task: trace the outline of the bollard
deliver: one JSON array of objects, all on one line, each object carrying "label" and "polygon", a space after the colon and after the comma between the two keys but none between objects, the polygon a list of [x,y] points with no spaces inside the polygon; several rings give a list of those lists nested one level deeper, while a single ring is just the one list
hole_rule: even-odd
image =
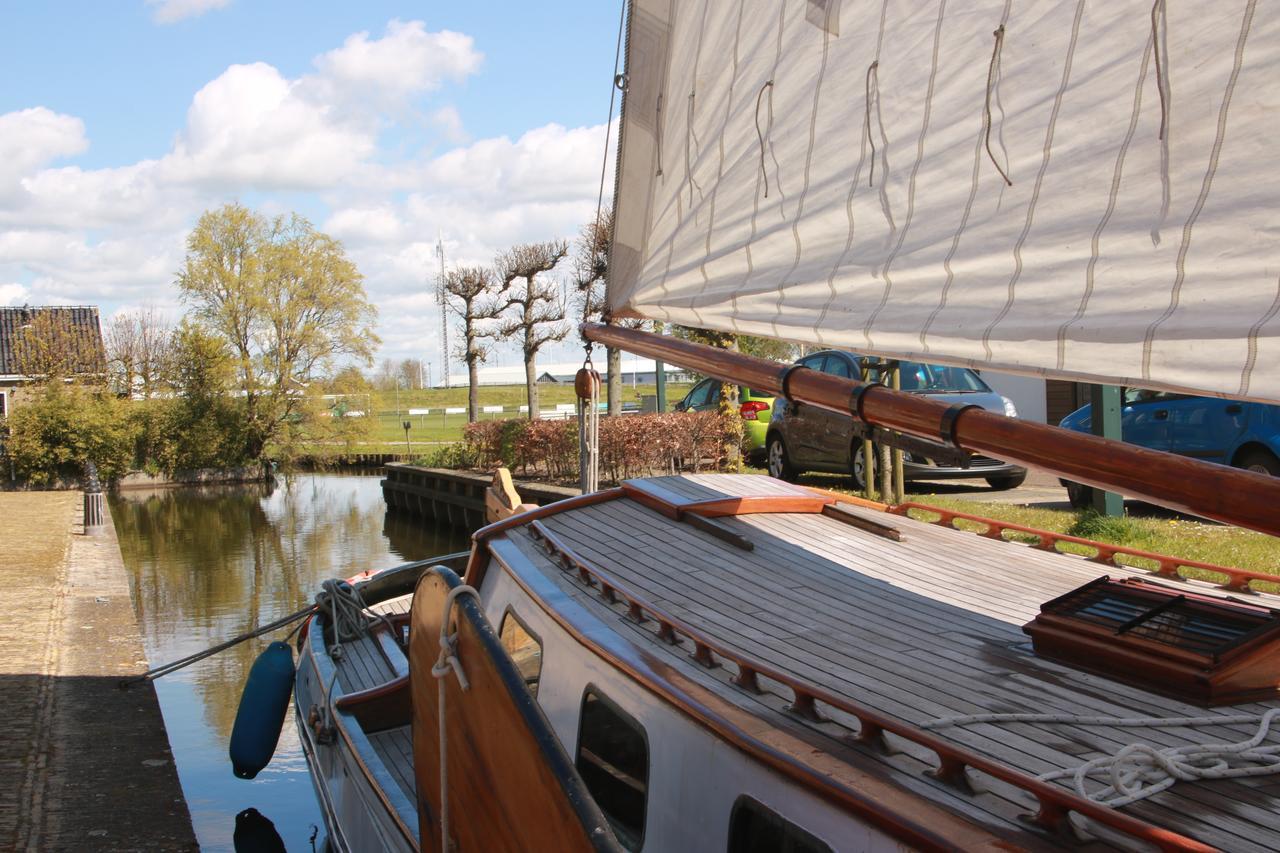
[{"label": "bollard", "polygon": [[103,526],[104,520],[104,499],[100,482],[98,478],[96,465],[90,460],[86,465],[86,479],[84,491],[84,510],[83,514],[84,526],[86,532],[94,528]]}]

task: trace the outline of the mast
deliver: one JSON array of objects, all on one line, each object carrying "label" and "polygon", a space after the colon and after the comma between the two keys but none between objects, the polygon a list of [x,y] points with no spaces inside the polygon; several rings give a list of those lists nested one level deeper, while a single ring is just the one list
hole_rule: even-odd
[{"label": "mast", "polygon": [[444,386],[447,390],[450,386],[449,346],[448,341],[447,306],[445,283],[445,255],[441,236],[438,235],[436,254],[439,261],[439,269],[436,296],[441,318],[442,366]]},{"label": "mast", "polygon": [[890,429],[1050,472],[1095,487],[1116,491],[1178,510],[1280,536],[1280,478],[1150,450],[1113,440],[1011,418],[973,406],[949,405],[923,396],[676,339],[613,326],[584,324],[581,332],[590,341],[678,364],[725,381],[735,382]]}]

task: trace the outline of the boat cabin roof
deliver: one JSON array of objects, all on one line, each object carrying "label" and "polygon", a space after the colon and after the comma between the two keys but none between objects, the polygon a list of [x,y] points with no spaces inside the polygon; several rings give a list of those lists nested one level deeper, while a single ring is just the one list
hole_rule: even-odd
[{"label": "boat cabin roof", "polygon": [[[1022,816],[1037,809],[1036,799],[1026,788],[983,772],[927,775],[940,764],[930,736],[990,763],[1033,777],[1113,754],[1135,741],[1164,746],[1244,741],[1256,732],[1256,723],[1154,728],[1055,722],[995,722],[925,729],[942,718],[986,713],[1028,713],[1131,718],[1205,717],[1264,713],[1280,700],[1208,709],[1036,655],[1024,628],[1048,602],[1102,576],[1141,576],[1185,590],[1226,598],[1230,595],[1208,582],[1161,580],[1141,571],[950,529],[850,502],[838,505],[844,519],[804,507],[816,492],[761,476],[689,475],[633,481],[611,498],[558,511],[553,506],[497,526],[482,539],[508,572],[540,574],[636,648],[768,725],[802,732],[811,752],[798,756],[836,785],[845,783],[831,763],[864,773],[869,770],[1001,837],[1032,847],[1063,842],[1030,826]],[[1180,783],[1120,812],[1225,850],[1280,849],[1280,822],[1276,822],[1280,776]],[[925,731],[924,739],[881,733],[846,707],[862,708],[907,731]],[[1280,596],[1248,594],[1249,603],[1280,609]],[[1070,778],[1049,783],[1068,792]]]}]

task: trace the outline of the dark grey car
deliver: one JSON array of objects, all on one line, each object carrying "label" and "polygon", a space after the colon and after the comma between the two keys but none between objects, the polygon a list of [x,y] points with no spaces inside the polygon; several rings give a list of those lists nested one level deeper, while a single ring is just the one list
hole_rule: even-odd
[{"label": "dark grey car", "polygon": [[[766,440],[766,456],[769,475],[786,480],[807,471],[849,474],[859,490],[864,487],[863,441],[853,435],[851,418],[801,403],[775,405]],[[971,369],[909,362],[900,363],[901,390],[926,395],[947,403],[971,404],[1016,418],[1013,403],[995,392]],[[962,478],[982,478],[995,489],[1013,489],[1025,481],[1026,469],[987,456],[972,456],[968,467],[940,463],[923,451],[904,452],[904,479],[923,480]],[[860,376],[861,357],[844,351],[828,350],[805,355],[797,363],[828,374],[853,378]]]}]

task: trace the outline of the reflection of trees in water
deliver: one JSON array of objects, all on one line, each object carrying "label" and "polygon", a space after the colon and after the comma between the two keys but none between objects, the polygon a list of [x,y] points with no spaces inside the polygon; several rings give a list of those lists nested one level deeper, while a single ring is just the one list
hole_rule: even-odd
[{"label": "reflection of trees in water", "polygon": [[384,516],[382,533],[393,552],[402,555],[406,561],[468,550],[470,545],[470,532],[440,524],[428,519],[401,512],[389,511]]},{"label": "reflection of trees in water", "polygon": [[[112,509],[124,559],[133,584],[134,601],[153,665],[182,657],[307,605],[324,578],[349,576],[368,567],[381,568],[466,547],[466,538],[401,518],[384,525],[384,506],[377,478],[333,475],[307,475],[281,479],[278,483],[124,492],[112,498]],[[244,678],[255,657],[273,636],[232,648],[188,670],[205,707],[207,723],[223,736],[229,735]]]}]

